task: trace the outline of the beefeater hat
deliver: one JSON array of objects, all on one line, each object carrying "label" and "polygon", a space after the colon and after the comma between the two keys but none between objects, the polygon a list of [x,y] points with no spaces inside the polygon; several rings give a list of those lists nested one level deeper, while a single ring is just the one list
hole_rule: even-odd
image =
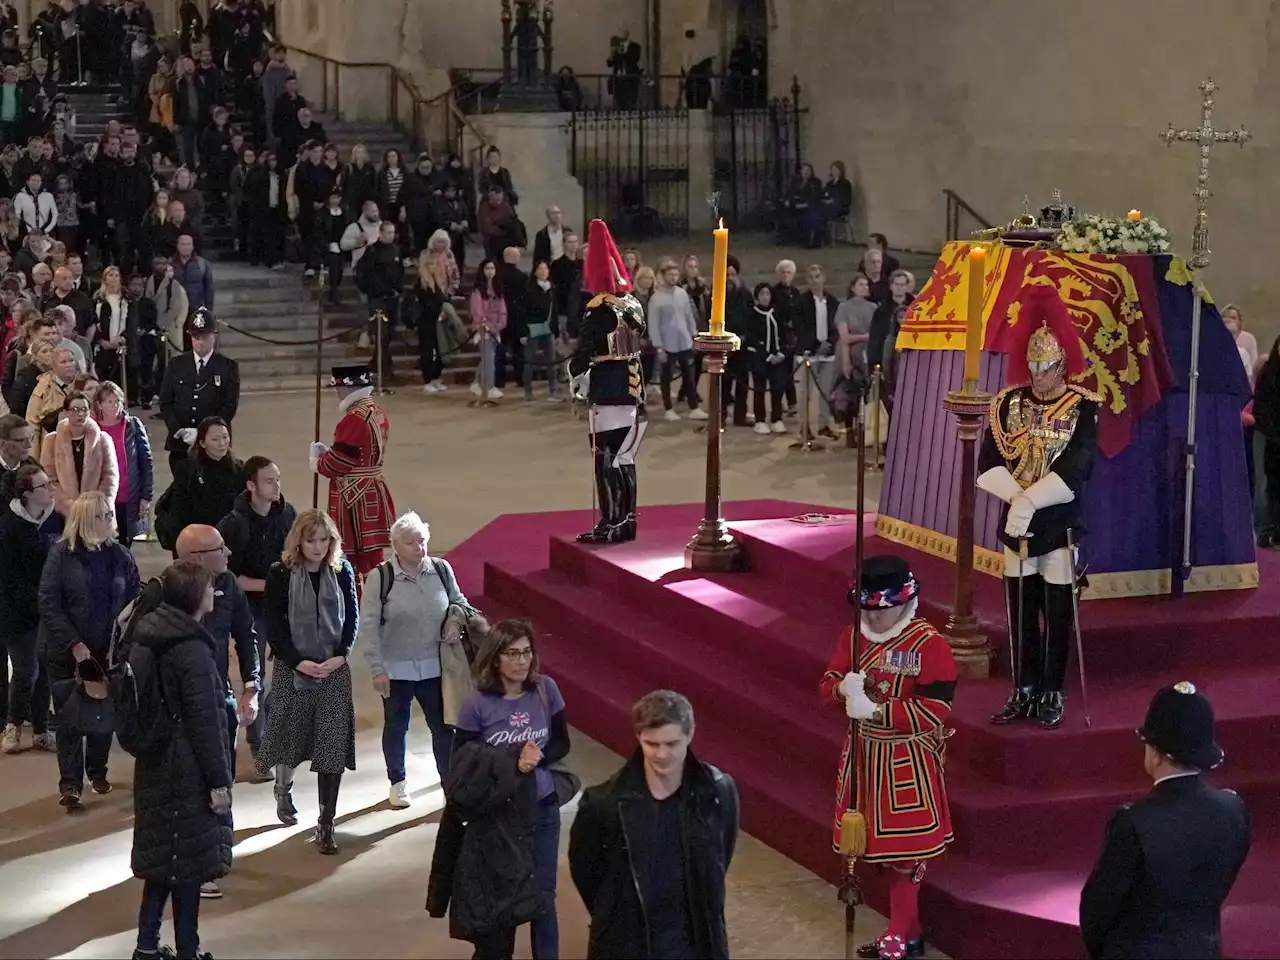
[{"label": "beefeater hat", "polygon": [[595,219],[589,223],[586,255],[583,270],[583,288],[594,295],[607,294],[618,296],[630,293],[632,288],[622,257],[615,244],[608,226],[603,220]]}]

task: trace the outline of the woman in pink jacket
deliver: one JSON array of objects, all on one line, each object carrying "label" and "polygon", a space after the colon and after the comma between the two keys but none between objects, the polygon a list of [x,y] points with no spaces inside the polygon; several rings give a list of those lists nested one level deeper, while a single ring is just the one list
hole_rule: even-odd
[{"label": "woman in pink jacket", "polygon": [[503,398],[503,392],[494,385],[501,335],[507,324],[507,305],[497,284],[497,265],[492,259],[486,259],[480,264],[477,274],[476,288],[471,295],[469,307],[472,342],[480,346],[481,359],[470,389],[473,394],[495,400]]}]

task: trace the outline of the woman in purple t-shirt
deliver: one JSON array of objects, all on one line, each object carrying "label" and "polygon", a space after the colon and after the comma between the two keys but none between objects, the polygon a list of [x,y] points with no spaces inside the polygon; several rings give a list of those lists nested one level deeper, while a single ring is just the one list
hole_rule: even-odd
[{"label": "woman in purple t-shirt", "polygon": [[[525,621],[507,619],[491,628],[472,668],[477,690],[461,704],[454,746],[478,739],[512,753],[522,774],[535,776],[538,805],[533,841],[533,864],[544,907],[543,913],[531,922],[531,943],[534,960],[552,960],[558,956],[558,928],[555,899],[560,823],[556,786],[550,767],[570,752],[563,698],[554,680],[540,673],[532,628]],[[511,956],[514,949],[515,928],[495,936],[493,944],[477,945],[477,956]]]}]

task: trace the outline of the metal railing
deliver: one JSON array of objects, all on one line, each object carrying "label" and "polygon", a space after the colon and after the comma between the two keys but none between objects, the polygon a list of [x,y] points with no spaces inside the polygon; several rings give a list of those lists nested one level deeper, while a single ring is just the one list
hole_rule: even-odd
[{"label": "metal railing", "polygon": [[300,91],[317,110],[342,118],[345,110],[348,119],[391,123],[406,136],[414,151],[456,153],[474,165],[488,145],[487,139],[458,107],[456,91],[452,88],[433,98],[424,97],[410,75],[387,63],[344,61],[290,45],[290,57],[299,76]]},{"label": "metal railing", "polygon": [[[952,189],[946,187],[943,191],[946,198],[946,223],[944,239],[950,241],[970,236],[976,230],[992,229],[993,225],[990,221],[979,213],[967,202]],[[961,233],[961,221],[964,216],[978,226]]]}]

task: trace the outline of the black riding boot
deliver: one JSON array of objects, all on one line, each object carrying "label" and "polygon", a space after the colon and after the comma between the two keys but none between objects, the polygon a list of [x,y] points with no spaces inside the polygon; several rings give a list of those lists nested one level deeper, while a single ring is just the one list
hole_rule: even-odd
[{"label": "black riding boot", "polygon": [[1069,652],[1075,627],[1072,599],[1073,586],[1044,583],[1043,590],[1045,599],[1044,668],[1038,713],[1038,720],[1043,727],[1053,730],[1062,723],[1064,711],[1063,689]]},{"label": "black riding boot", "polygon": [[277,816],[281,823],[287,825],[293,825],[297,823],[297,811],[292,799],[291,792],[295,773],[295,769],[283,764],[275,766],[275,784],[273,789],[276,802]]},{"label": "black riding boot", "polygon": [[626,464],[619,468],[621,477],[622,489],[622,513],[623,517],[621,530],[617,540],[622,541],[633,541],[637,534],[637,496],[638,498],[636,468],[634,464]]},{"label": "black riding boot", "polygon": [[315,832],[315,844],[320,854],[333,855],[340,852],[334,836],[334,821],[342,774],[319,773],[317,776],[320,812]]},{"label": "black riding boot", "polygon": [[[1001,725],[1036,716],[1038,706],[1038,697],[1042,689],[1042,672],[1043,668],[1040,614],[1044,599],[1043,580],[1038,574],[1030,573],[1021,578],[1006,576],[1004,580],[1006,591],[1009,628],[1013,633],[1014,648],[1019,654],[1013,689],[1003,709],[991,717],[991,723]],[[1017,651],[1019,622],[1021,626],[1021,650]]]},{"label": "black riding boot", "polygon": [[597,450],[594,457],[595,481],[599,512],[599,518],[592,530],[577,536],[576,541],[586,543],[610,543],[612,530],[621,520],[621,490],[617,475],[618,471],[610,465],[612,454],[604,450]]}]

